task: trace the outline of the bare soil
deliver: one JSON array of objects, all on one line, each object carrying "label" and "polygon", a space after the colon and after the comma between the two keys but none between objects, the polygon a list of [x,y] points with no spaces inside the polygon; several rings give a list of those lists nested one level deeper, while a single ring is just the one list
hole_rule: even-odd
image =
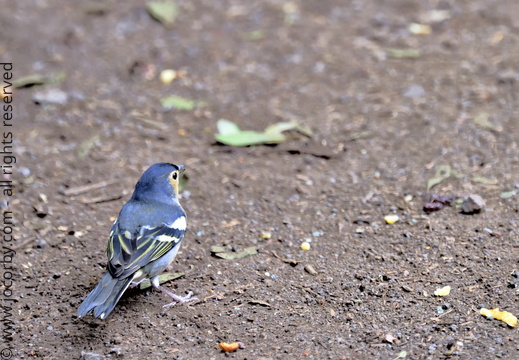
[{"label": "bare soil", "polygon": [[[519,258],[518,195],[501,198],[502,192],[519,191],[519,20],[519,1],[434,1],[177,1],[180,12],[171,29],[150,18],[143,1],[0,1],[0,62],[12,62],[15,79],[35,73],[55,79],[52,83],[15,90],[14,147],[18,160],[13,177],[16,193],[9,199],[16,226],[14,295],[18,301],[13,310],[14,341],[2,345],[13,348],[13,359],[310,359],[514,359],[518,357],[519,333],[502,322],[481,317],[479,308],[499,308],[518,315]],[[187,274],[165,286],[180,294],[193,291],[202,301],[162,309],[169,300],[156,290],[129,290],[106,321],[75,317],[76,309],[104,272],[108,230],[142,172],[151,164],[164,161],[187,165],[189,181],[182,197],[190,228],[172,269]],[[293,134],[293,140],[277,146],[231,147],[215,144],[216,120],[226,118],[246,129],[261,130],[274,122],[298,120],[313,128],[312,138]],[[487,202],[482,213],[464,214],[454,205],[429,214],[422,210],[430,192],[442,195],[479,195]],[[171,94],[207,102],[209,106],[191,111],[163,108],[159,100]],[[235,260],[218,259],[209,252],[212,245],[226,245],[236,251],[257,245],[259,254]],[[451,167],[453,175],[427,192],[427,182],[443,164]],[[391,58],[385,49],[418,49],[418,58]],[[245,348],[227,355],[215,346],[220,342],[242,341]],[[181,75],[167,86],[158,79],[163,69],[176,69]],[[431,24],[430,35],[415,35],[408,30],[411,23]],[[445,10],[450,17],[442,21],[430,20],[431,10]],[[447,285],[453,289],[447,297],[433,296],[435,290]],[[69,191],[104,182],[108,184],[77,194]],[[389,226],[383,218],[396,213],[400,220]],[[472,121],[487,112],[489,124]],[[300,250],[303,241],[310,241],[311,250]]]}]

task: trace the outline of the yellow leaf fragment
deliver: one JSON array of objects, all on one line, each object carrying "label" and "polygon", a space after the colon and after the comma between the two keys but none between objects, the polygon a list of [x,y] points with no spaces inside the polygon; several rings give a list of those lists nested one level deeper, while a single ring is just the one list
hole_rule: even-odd
[{"label": "yellow leaf fragment", "polygon": [[511,313],[506,311],[500,311],[499,308],[490,309],[482,308],[480,310],[480,314],[485,317],[503,321],[504,322],[508,325],[512,327],[513,327],[517,326],[518,322],[518,318]]},{"label": "yellow leaf fragment", "polygon": [[220,348],[225,352],[232,352],[236,351],[239,347],[239,343],[238,342],[230,343],[226,343],[222,342],[220,343],[219,344]]},{"label": "yellow leaf fragment", "polygon": [[160,74],[160,81],[164,84],[169,84],[177,77],[177,73],[175,70],[171,69],[165,69],[167,70],[163,70]]},{"label": "yellow leaf fragment", "polygon": [[492,45],[496,45],[500,43],[504,38],[504,33],[500,31],[494,33],[491,39],[491,43]]},{"label": "yellow leaf fragment", "polygon": [[233,352],[237,350],[238,349],[245,349],[245,347],[244,343],[240,342],[236,342],[230,343],[220,342],[219,345],[220,349],[224,351],[225,352]]},{"label": "yellow leaf fragment", "polygon": [[267,240],[271,238],[272,236],[271,232],[265,231],[263,232],[261,232],[260,237],[261,239],[265,239]]},{"label": "yellow leaf fragment", "polygon": [[441,297],[450,295],[451,287],[447,285],[448,286],[441,287],[443,288],[438,288],[434,293],[435,296],[439,296]]},{"label": "yellow leaf fragment", "polygon": [[412,34],[417,35],[427,35],[431,34],[432,30],[431,26],[430,25],[414,23],[411,23],[409,26],[409,30]]},{"label": "yellow leaf fragment", "polygon": [[392,215],[386,215],[384,218],[387,224],[392,224],[396,223],[399,219],[398,215],[394,214],[390,214]]},{"label": "yellow leaf fragment", "polygon": [[306,251],[310,250],[311,246],[310,247],[310,243],[306,242],[303,242],[301,245],[301,249]]}]

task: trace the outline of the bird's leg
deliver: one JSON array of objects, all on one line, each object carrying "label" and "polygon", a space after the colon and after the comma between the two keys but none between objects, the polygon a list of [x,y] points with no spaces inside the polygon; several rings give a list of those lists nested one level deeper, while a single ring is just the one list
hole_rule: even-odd
[{"label": "bird's leg", "polygon": [[151,281],[154,287],[170,297],[174,300],[174,301],[170,303],[163,306],[163,308],[165,308],[173,306],[178,303],[184,303],[197,300],[199,299],[195,297],[192,297],[193,293],[193,292],[190,291],[186,296],[180,296],[173,293],[168,290],[160,285],[158,276],[156,276]]},{"label": "bird's leg", "polygon": [[130,285],[130,288],[133,288],[137,286],[143,282],[150,279],[147,278],[144,278],[138,281],[132,281]]}]

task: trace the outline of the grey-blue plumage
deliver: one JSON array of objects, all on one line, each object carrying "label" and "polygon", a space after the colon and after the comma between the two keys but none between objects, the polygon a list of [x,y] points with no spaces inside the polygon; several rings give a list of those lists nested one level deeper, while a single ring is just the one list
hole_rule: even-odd
[{"label": "grey-blue plumage", "polygon": [[131,276],[121,280],[114,279],[109,272],[106,272],[101,280],[80,306],[77,313],[79,317],[83,316],[92,310],[94,310],[94,315],[96,318],[100,317],[104,314],[108,315],[113,309],[125,291],[132,282]]},{"label": "grey-blue plumage", "polygon": [[153,286],[173,298],[174,302],[168,305],[194,300],[190,295],[183,297],[173,294],[159,284],[158,277],[169,265],[175,258],[186,230],[186,215],[178,200],[178,183],[185,166],[160,163],[152,166],[143,174],[137,183],[132,197],[123,207],[111,230],[107,250],[108,263],[106,272],[101,280],[78,308],[77,316],[81,317],[92,311],[95,317],[106,318],[114,308],[124,292],[132,282],[138,282],[150,277]]}]

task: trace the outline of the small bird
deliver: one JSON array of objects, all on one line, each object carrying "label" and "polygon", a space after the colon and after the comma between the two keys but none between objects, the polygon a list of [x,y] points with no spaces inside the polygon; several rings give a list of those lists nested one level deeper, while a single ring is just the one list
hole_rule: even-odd
[{"label": "small bird", "polygon": [[159,285],[159,276],[173,261],[179,249],[186,230],[186,215],[178,200],[178,193],[179,181],[185,169],[185,165],[175,165],[167,163],[156,163],[146,170],[138,181],[132,196],[120,211],[118,218],[114,221],[110,234],[107,249],[108,264],[106,272],[101,280],[79,307],[77,314],[79,318],[93,311],[93,315],[97,318],[105,319],[113,309],[125,291],[132,283],[135,285],[149,278],[153,286],[172,298],[173,302],[163,307],[167,307],[180,303],[196,300],[190,291],[185,297],[176,295]]}]

